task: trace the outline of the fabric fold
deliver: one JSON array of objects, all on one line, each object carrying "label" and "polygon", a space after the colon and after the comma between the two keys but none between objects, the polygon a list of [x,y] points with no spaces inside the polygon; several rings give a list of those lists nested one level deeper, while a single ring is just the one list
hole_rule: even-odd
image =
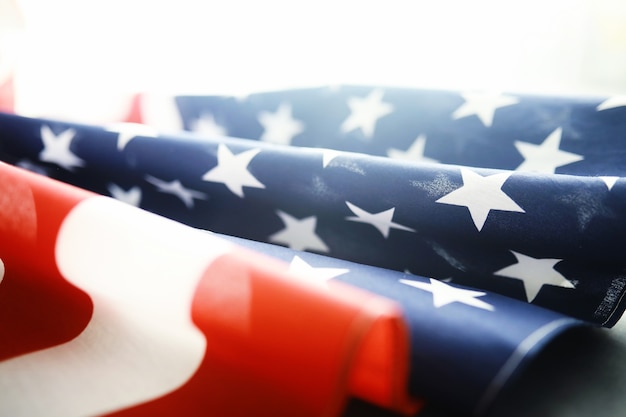
[{"label": "fabric fold", "polygon": [[[414,411],[419,403],[409,398],[406,388],[407,344],[402,313],[393,301],[337,283],[330,289],[317,286],[277,261],[239,249],[225,240],[130,206],[4,164],[0,166],[3,186],[19,191],[4,196],[0,228],[6,231],[0,251],[6,270],[0,289],[4,312],[0,317],[1,339],[14,341],[1,347],[0,376],[0,414],[18,416],[153,415],[164,409],[184,411],[186,415],[287,415],[339,416],[350,394],[398,411]],[[63,303],[66,308],[41,312],[64,325],[48,325],[45,333],[35,334],[14,310],[15,306],[37,302],[45,304]],[[33,253],[11,243],[25,236],[38,252],[33,263]],[[16,212],[34,216],[35,221],[24,221],[10,234]],[[30,337],[38,342],[36,347],[26,343]],[[22,293],[12,291],[22,285]]]},{"label": "fabric fold", "polygon": [[411,393],[464,414],[483,415],[503,388],[514,380],[534,354],[559,334],[571,328],[581,326],[585,323],[562,314],[499,295],[405,273],[368,266],[319,255],[299,252],[277,246],[224,236],[227,240],[290,263],[290,270],[307,272],[322,285],[339,281],[370,291],[395,301],[400,305],[409,329],[410,351],[409,389]]},{"label": "fabric fold", "polygon": [[195,227],[244,238],[287,246],[353,261],[439,279],[452,278],[453,282],[503,294],[604,326],[612,326],[623,312],[624,270],[626,225],[622,182],[616,181],[610,189],[601,177],[494,170],[439,164],[414,163],[376,156],[323,149],[288,147],[241,139],[200,137],[187,134],[153,137],[137,134],[120,150],[118,146],[121,137],[132,135],[89,126],[1,115],[2,159],[102,194],[110,194],[122,200]]},{"label": "fabric fold", "polygon": [[[463,413],[482,415],[537,351],[562,331],[584,324],[612,327],[624,312],[626,224],[622,175],[626,153],[619,137],[626,133],[622,102],[604,98],[565,98],[366,87],[340,87],[261,93],[243,97],[180,97],[147,106],[147,97],[135,97],[132,121],[162,120],[176,122],[166,134],[146,125],[93,126],[0,113],[0,159],[41,175],[0,166],[0,231],[11,238],[0,245],[5,276],[0,285],[1,331],[12,336],[0,347],[0,382],[11,401],[1,403],[13,415],[31,415],[57,409],[57,415],[153,415],[163,409],[182,409],[186,414],[338,416],[349,396],[411,416],[426,400]],[[62,383],[50,384],[65,362],[77,361]],[[82,389],[81,401],[71,404],[59,399]],[[126,384],[112,384],[127,372]],[[139,347],[151,346],[135,360]],[[33,308],[24,308],[24,299],[32,300]],[[41,402],[20,401],[35,395]],[[80,189],[114,197],[118,202]]]}]

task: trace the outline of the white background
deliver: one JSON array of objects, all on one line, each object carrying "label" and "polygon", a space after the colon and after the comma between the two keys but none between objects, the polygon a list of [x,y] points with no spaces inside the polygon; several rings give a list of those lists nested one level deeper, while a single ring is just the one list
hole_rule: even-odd
[{"label": "white background", "polygon": [[514,92],[605,94],[626,93],[626,1],[565,0],[509,2],[490,0],[454,1],[331,1],[227,0],[213,1],[173,0],[19,0],[27,26],[18,62],[18,109],[30,114],[85,113],[85,100],[100,98],[89,106],[93,113],[112,112],[122,95],[139,91],[174,93],[215,93],[238,94],[271,89],[344,83],[390,85],[454,89],[487,89]]}]

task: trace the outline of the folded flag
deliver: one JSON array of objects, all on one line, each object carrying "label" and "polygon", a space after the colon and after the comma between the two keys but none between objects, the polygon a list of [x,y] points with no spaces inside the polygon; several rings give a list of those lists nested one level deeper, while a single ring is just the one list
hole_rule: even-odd
[{"label": "folded flag", "polygon": [[330,280],[344,282],[399,302],[409,330],[410,350],[409,390],[412,395],[422,397],[464,413],[483,414],[500,391],[528,358],[554,336],[565,329],[582,324],[580,321],[497,294],[460,287],[454,284],[318,255],[253,241],[223,236],[239,244],[290,263],[290,271],[306,276],[322,285]]},{"label": "folded flag", "polygon": [[4,272],[0,287],[0,415],[19,416],[136,416],[164,414],[249,416],[336,416],[351,395],[386,408],[411,414],[418,409],[420,396],[445,402],[462,411],[483,411],[530,353],[559,332],[581,322],[513,299],[428,279],[238,239],[236,243],[290,262],[290,267],[232,245],[225,240],[116,201],[3,164],[0,168],[0,229],[5,237],[0,244]]},{"label": "folded flag", "polygon": [[223,240],[133,207],[2,164],[0,168],[1,206],[0,225],[4,238],[0,243],[3,272],[0,297],[0,416],[83,416],[104,415],[127,416],[161,415],[288,416],[338,416],[349,393],[399,411],[413,411],[418,403],[406,397],[407,336],[400,309],[389,300],[336,283],[328,290],[289,274],[283,265],[237,248]]},{"label": "folded flag", "polygon": [[[316,181],[344,200],[322,206],[318,211],[341,213],[343,220],[365,222],[389,217],[378,240],[367,239],[361,234],[349,244],[339,238],[352,223],[338,222],[326,253],[338,257],[403,270],[495,291],[610,327],[623,313],[625,234],[622,179],[626,163],[626,144],[618,139],[626,135],[626,98],[621,96],[606,98],[564,98],[478,92],[450,92],[392,88],[338,87],[255,94],[244,99],[229,97],[176,97],[175,102],[184,128],[276,143],[356,152],[389,157],[384,161],[375,162],[376,170],[343,154],[324,151],[323,170],[311,170],[299,190],[315,188]],[[327,180],[331,171],[343,170],[356,181],[341,183],[352,192],[346,194],[336,181]],[[156,120],[167,106],[144,105],[145,120]],[[297,208],[306,216],[318,214],[315,210],[304,210],[305,203]],[[294,216],[297,207],[280,207],[276,208]],[[318,215],[319,230],[322,234],[327,219]],[[406,159],[423,163],[404,165],[396,162]],[[269,240],[267,235],[252,238]]]},{"label": "folded flag", "polygon": [[[244,98],[222,97],[177,97],[175,105],[139,105],[134,114],[145,119],[158,118],[160,112],[142,116],[142,108],[177,111],[184,127],[213,132],[213,136],[160,135],[153,128],[134,125],[102,128],[0,115],[1,158],[96,192],[112,196],[192,226],[226,234],[329,255],[333,257],[436,278],[500,293],[604,326],[612,326],[624,310],[626,242],[626,213],[623,209],[624,185],[620,178],[626,164],[625,143],[616,139],[626,134],[625,99],[571,99],[351,87],[257,94]],[[396,160],[398,156],[430,159],[430,163]],[[231,139],[217,134],[246,137],[258,140]],[[173,120],[172,114],[164,114],[161,120]]]},{"label": "folded flag", "polygon": [[[0,285],[0,338],[13,341],[0,345],[1,414],[30,415],[153,415],[160,410],[180,410],[189,415],[338,415],[348,396],[411,415],[423,400],[440,402],[463,412],[482,413],[529,355],[563,329],[586,322],[611,327],[624,312],[624,224],[621,142],[614,140],[624,130],[619,99],[583,100],[352,87],[257,94],[246,97],[177,97],[171,106],[148,107],[138,101],[132,118],[146,122],[159,116],[148,108],[175,109],[161,120],[181,120],[180,127],[204,132],[161,134],[150,126],[122,125],[100,127],[0,114],[0,158],[8,163],[123,201],[126,205],[3,164],[4,230],[10,237],[0,248],[7,275]],[[136,206],[180,222],[173,222],[129,206]],[[195,229],[211,230],[225,236],[215,236]],[[69,371],[63,383],[55,376]]]}]

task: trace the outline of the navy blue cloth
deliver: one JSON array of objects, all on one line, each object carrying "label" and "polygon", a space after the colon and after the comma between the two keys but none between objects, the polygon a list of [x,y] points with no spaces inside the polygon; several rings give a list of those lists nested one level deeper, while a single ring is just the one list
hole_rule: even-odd
[{"label": "navy blue cloth", "polygon": [[410,365],[409,390],[412,395],[426,399],[463,413],[484,414],[500,392],[522,368],[529,359],[556,335],[573,326],[580,326],[582,322],[551,311],[506,297],[458,286],[451,283],[433,282],[426,278],[309,253],[295,251],[278,246],[225,236],[240,245],[290,263],[292,269],[300,273],[311,273],[311,278],[323,285],[325,279],[341,281],[376,293],[397,301],[402,308],[409,330],[411,351],[408,360]]},{"label": "navy blue cloth", "polygon": [[115,197],[193,226],[247,239],[278,244],[356,262],[401,271],[495,292],[604,326],[612,326],[624,310],[623,296],[626,283],[626,183],[620,178],[626,166],[626,108],[620,100],[537,97],[362,87],[338,87],[266,93],[245,97],[177,97],[176,102],[185,128],[214,133],[207,136],[185,133],[158,136],[123,134],[103,128],[0,114],[1,159],[78,186]]}]

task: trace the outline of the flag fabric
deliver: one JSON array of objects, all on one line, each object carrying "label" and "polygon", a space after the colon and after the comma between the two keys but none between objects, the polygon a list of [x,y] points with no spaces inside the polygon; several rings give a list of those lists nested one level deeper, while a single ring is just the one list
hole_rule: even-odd
[{"label": "flag fabric", "polygon": [[[493,291],[605,326],[612,326],[623,312],[626,216],[622,200],[626,147],[619,138],[626,134],[626,101],[619,97],[607,99],[571,99],[357,87],[340,87],[266,93],[243,97],[176,97],[174,105],[150,107],[178,112],[184,128],[204,131],[211,136],[160,135],[154,128],[131,126],[90,127],[52,121],[35,121],[8,115],[1,117],[4,160],[102,194],[109,195],[189,225],[229,235],[311,251],[346,260],[417,274]],[[170,114],[157,113],[143,119],[174,119]],[[259,140],[227,139],[225,135]]]},{"label": "flag fabric", "polygon": [[320,283],[326,280],[340,281],[376,293],[399,303],[408,327],[411,348],[410,355],[409,391],[414,396],[427,398],[437,404],[446,404],[451,409],[469,414],[482,415],[507,383],[521,368],[522,363],[554,336],[570,327],[579,326],[583,323],[557,313],[492,293],[478,291],[437,280],[341,260],[254,241],[224,236],[240,245],[282,260],[289,263],[290,271],[309,275]]},{"label": "flag fabric", "polygon": [[[447,403],[459,411],[482,413],[530,354],[562,330],[582,322],[520,301],[435,280],[224,236],[218,237],[104,197],[4,164],[0,165],[1,213],[3,279],[0,283],[0,415],[23,416],[159,415],[296,416],[338,416],[349,396],[410,415],[420,408],[420,398]],[[261,252],[291,263],[273,262],[257,253]]]},{"label": "flag fabric", "polygon": [[137,100],[132,121],[177,120],[189,132],[163,133],[147,125],[93,126],[0,113],[0,159],[25,170],[2,164],[2,231],[9,237],[0,244],[6,274],[0,285],[0,335],[5,342],[0,347],[0,415],[149,415],[177,409],[188,415],[338,415],[349,396],[407,414],[416,413],[422,401],[433,401],[466,413],[481,414],[530,355],[564,329],[585,323],[611,327],[623,313],[625,228],[623,168],[626,100],[557,98],[364,87],[336,87],[256,94],[245,97],[176,97],[164,106],[149,107]]},{"label": "flag fabric", "polygon": [[[379,203],[364,208],[356,196],[325,205],[321,212],[342,211],[345,220],[363,222],[391,215],[384,246],[346,229],[350,223],[337,221],[327,253],[333,256],[439,278],[498,292],[606,326],[612,326],[623,312],[622,296],[624,289],[624,219],[621,201],[626,150],[620,138],[626,135],[626,97],[594,98],[547,97],[480,92],[455,92],[369,87],[337,87],[250,95],[247,99],[228,97],[176,97],[176,105],[185,129],[302,147],[325,148],[389,157],[384,160],[360,157],[322,150],[322,170],[313,170],[299,185],[302,190],[342,169],[361,181],[361,186],[336,184],[327,191],[345,195],[343,187]],[[267,241],[270,235],[249,234],[244,236]],[[544,276],[545,282],[537,281],[536,275]],[[290,210],[302,210],[304,203]],[[402,164],[399,160],[422,163]],[[344,232],[351,238],[340,239]],[[150,113],[150,120],[160,117]]]},{"label": "flag fabric", "polygon": [[[384,160],[323,152],[322,169],[312,170],[298,186],[300,190],[323,184],[336,200],[318,209],[323,213],[342,212],[343,221],[336,221],[327,253],[338,257],[439,278],[452,278],[456,282],[502,293],[603,325],[612,325],[623,312],[622,296],[624,289],[624,213],[621,201],[626,150],[622,137],[626,134],[626,98],[560,98],[488,93],[467,93],[367,87],[342,87],[251,95],[245,101],[226,97],[180,97],[176,99],[185,129],[207,129],[211,121],[229,135],[270,142],[354,152],[390,157]],[[354,240],[338,236],[368,232],[353,230],[383,213],[393,216],[389,234],[368,239],[361,234]],[[358,186],[326,179],[341,170],[360,181]],[[317,214],[303,205],[278,208],[293,216],[297,209],[306,216]],[[247,234],[253,239],[270,240],[269,235]],[[430,165],[402,164],[397,159],[422,162]],[[320,218],[319,230],[322,234],[326,218]],[[547,281],[532,284],[539,274]]]},{"label": "flag fabric", "polygon": [[392,301],[336,283],[324,288],[289,275],[283,265],[234,247],[221,239],[105,197],[100,197],[3,164],[0,168],[2,195],[0,225],[4,237],[0,243],[4,274],[0,287],[0,416],[81,416],[104,415],[127,416],[167,415],[274,416],[337,416],[349,392],[397,410],[414,410],[417,404],[406,397],[406,354],[408,341],[400,310]]}]

